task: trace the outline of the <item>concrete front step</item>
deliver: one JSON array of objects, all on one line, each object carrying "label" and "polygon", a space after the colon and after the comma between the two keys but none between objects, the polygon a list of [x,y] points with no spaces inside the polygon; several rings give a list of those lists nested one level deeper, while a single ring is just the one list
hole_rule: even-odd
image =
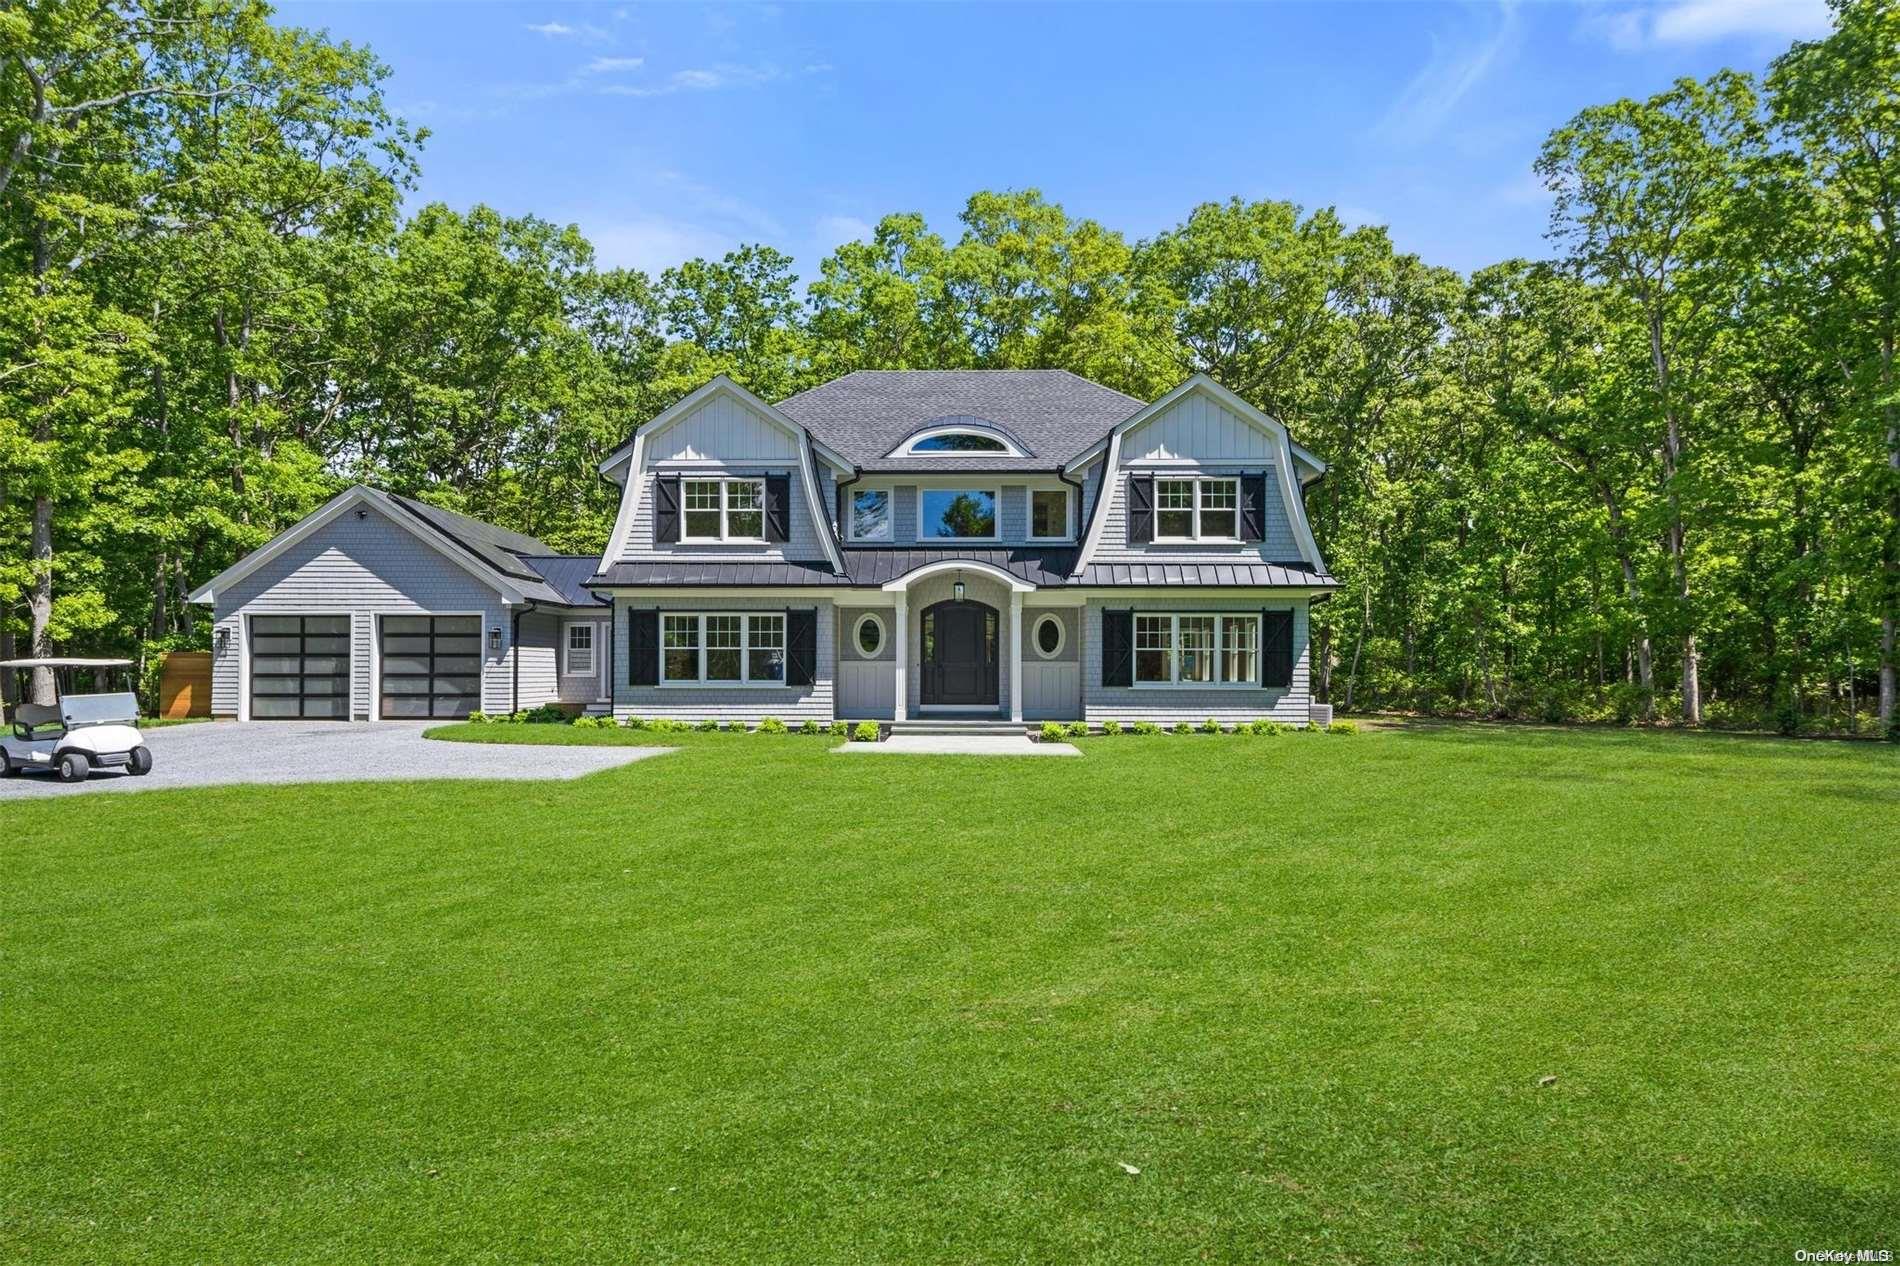
[{"label": "concrete front step", "polygon": [[891,736],[933,736],[980,735],[1021,736],[1028,732],[1029,727],[1026,723],[992,719],[933,719],[910,720],[892,723],[890,729]]}]

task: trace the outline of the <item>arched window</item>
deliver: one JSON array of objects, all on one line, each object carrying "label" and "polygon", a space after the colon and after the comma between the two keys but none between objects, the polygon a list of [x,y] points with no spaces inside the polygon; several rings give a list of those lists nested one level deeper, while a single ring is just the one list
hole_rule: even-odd
[{"label": "arched window", "polygon": [[991,455],[1029,459],[1035,455],[1003,427],[980,417],[959,415],[936,418],[918,428],[886,456],[890,458],[913,456],[935,457]]},{"label": "arched window", "polygon": [[977,452],[1006,453],[1010,450],[1004,442],[993,436],[964,432],[945,432],[920,439],[912,444],[910,451],[914,453],[966,453]]}]

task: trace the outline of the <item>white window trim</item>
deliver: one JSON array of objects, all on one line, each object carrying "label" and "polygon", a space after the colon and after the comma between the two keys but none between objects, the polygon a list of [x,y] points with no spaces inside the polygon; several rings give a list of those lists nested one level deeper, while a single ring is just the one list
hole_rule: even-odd
[{"label": "white window trim", "polygon": [[[1263,622],[1259,611],[1192,610],[1188,611],[1144,611],[1136,609],[1130,627],[1130,659],[1131,688],[1145,690],[1218,690],[1233,691],[1270,689],[1261,685]],[[1211,618],[1215,624],[1211,653],[1216,679],[1209,681],[1183,681],[1180,676],[1180,622],[1182,618]],[[1135,675],[1135,663],[1141,650],[1136,627],[1142,618],[1169,619],[1169,645],[1167,651],[1170,679],[1166,681],[1139,681]],[[1255,627],[1254,641],[1255,675],[1247,681],[1228,681],[1221,678],[1225,670],[1224,621],[1231,619],[1253,620]]]},{"label": "white window trim", "polygon": [[[684,544],[738,544],[761,545],[770,543],[765,536],[766,502],[766,479],[762,476],[701,476],[689,474],[682,476],[680,484],[680,542]],[[717,483],[720,487],[720,534],[716,536],[694,536],[687,533],[688,513],[686,488],[689,483]],[[756,484],[759,491],[757,512],[760,520],[760,536],[733,536],[729,527],[729,515],[732,511],[729,493],[730,486],[739,483]],[[690,513],[703,514],[709,511],[702,509]]]},{"label": "white window trim", "polygon": [[[1025,539],[1032,542],[1063,542],[1074,540],[1075,490],[1065,485],[1059,488],[1038,487],[1032,486],[1025,488]],[[1034,498],[1038,492],[1060,492],[1064,498],[1064,529],[1058,536],[1039,536],[1034,534]]]},{"label": "white window trim", "polygon": [[[1152,543],[1190,543],[1235,544],[1244,543],[1240,534],[1241,502],[1240,475],[1219,475],[1155,473],[1154,480],[1153,508],[1155,530]],[[1160,499],[1160,484],[1164,482],[1184,482],[1193,484],[1192,534],[1188,536],[1166,536],[1159,533],[1162,510]],[[1216,482],[1234,484],[1235,500],[1232,510],[1236,534],[1229,536],[1206,536],[1201,532],[1202,492],[1204,485]],[[1169,513],[1181,513],[1178,509]]]},{"label": "white window trim", "polygon": [[[1052,613],[1042,612],[1035,616],[1030,625],[1030,645],[1037,656],[1045,660],[1052,660],[1061,654],[1066,644],[1066,621],[1061,617]],[[1044,623],[1052,620],[1058,631],[1057,644],[1053,650],[1045,651],[1041,647],[1039,632]]]},{"label": "white window trim", "polygon": [[[789,668],[788,623],[784,612],[773,610],[754,610],[666,611],[659,612],[661,635],[658,687],[672,689],[775,689],[787,687],[784,678],[754,680],[750,678],[751,625],[754,618],[775,618],[781,621],[781,643],[778,647]],[[740,621],[740,678],[736,680],[706,680],[707,658],[706,619],[715,617],[738,617]],[[667,618],[693,619],[696,623],[697,678],[668,678],[665,632]]]},{"label": "white window trim", "polygon": [[[866,488],[862,489],[847,489],[847,502],[845,509],[847,539],[854,542],[891,541],[894,536],[894,488]],[[880,493],[886,498],[886,513],[883,533],[875,535],[861,535],[856,532],[855,497],[869,493]]]},{"label": "white window trim", "polygon": [[[563,624],[562,645],[562,675],[568,677],[595,677],[598,673],[599,662],[598,649],[599,635],[595,623],[590,621],[571,621]],[[585,669],[577,669],[573,662],[572,633],[578,629],[588,631],[589,642],[587,650],[589,662]]]},{"label": "white window trim", "polygon": [[[851,646],[856,657],[862,660],[873,660],[880,656],[887,645],[887,631],[882,617],[875,612],[867,612],[859,617],[853,624]],[[861,639],[862,628],[868,622],[878,629],[878,644],[875,650],[867,654],[863,649]]]},{"label": "white window trim", "polygon": [[[921,485],[916,489],[917,540],[927,542],[995,542],[1001,540],[1002,520],[1002,501],[1000,485],[984,485],[965,487],[952,487],[940,485]],[[927,494],[933,492],[964,493],[982,491],[991,494],[994,520],[992,534],[985,536],[942,536],[925,533],[924,499]]]}]

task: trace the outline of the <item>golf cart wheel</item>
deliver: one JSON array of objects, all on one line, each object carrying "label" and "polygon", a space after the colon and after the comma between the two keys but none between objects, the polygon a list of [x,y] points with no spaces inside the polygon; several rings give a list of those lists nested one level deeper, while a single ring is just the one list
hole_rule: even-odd
[{"label": "golf cart wheel", "polygon": [[10,758],[4,749],[0,747],[0,777],[13,777],[20,771],[13,765]]},{"label": "golf cart wheel", "polygon": [[63,782],[74,783],[86,780],[90,772],[90,762],[82,752],[70,751],[60,756],[57,765],[58,778]]},{"label": "golf cart wheel", "polygon": [[137,777],[149,774],[153,767],[153,758],[148,748],[140,745],[129,752],[129,772]]}]

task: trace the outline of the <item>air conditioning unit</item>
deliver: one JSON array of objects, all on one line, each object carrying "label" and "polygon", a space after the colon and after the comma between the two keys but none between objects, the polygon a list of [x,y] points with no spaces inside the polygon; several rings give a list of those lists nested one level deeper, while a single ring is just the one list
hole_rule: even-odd
[{"label": "air conditioning unit", "polygon": [[1323,728],[1331,725],[1333,718],[1333,710],[1332,705],[1324,703],[1310,703],[1309,708],[1309,723]]}]

